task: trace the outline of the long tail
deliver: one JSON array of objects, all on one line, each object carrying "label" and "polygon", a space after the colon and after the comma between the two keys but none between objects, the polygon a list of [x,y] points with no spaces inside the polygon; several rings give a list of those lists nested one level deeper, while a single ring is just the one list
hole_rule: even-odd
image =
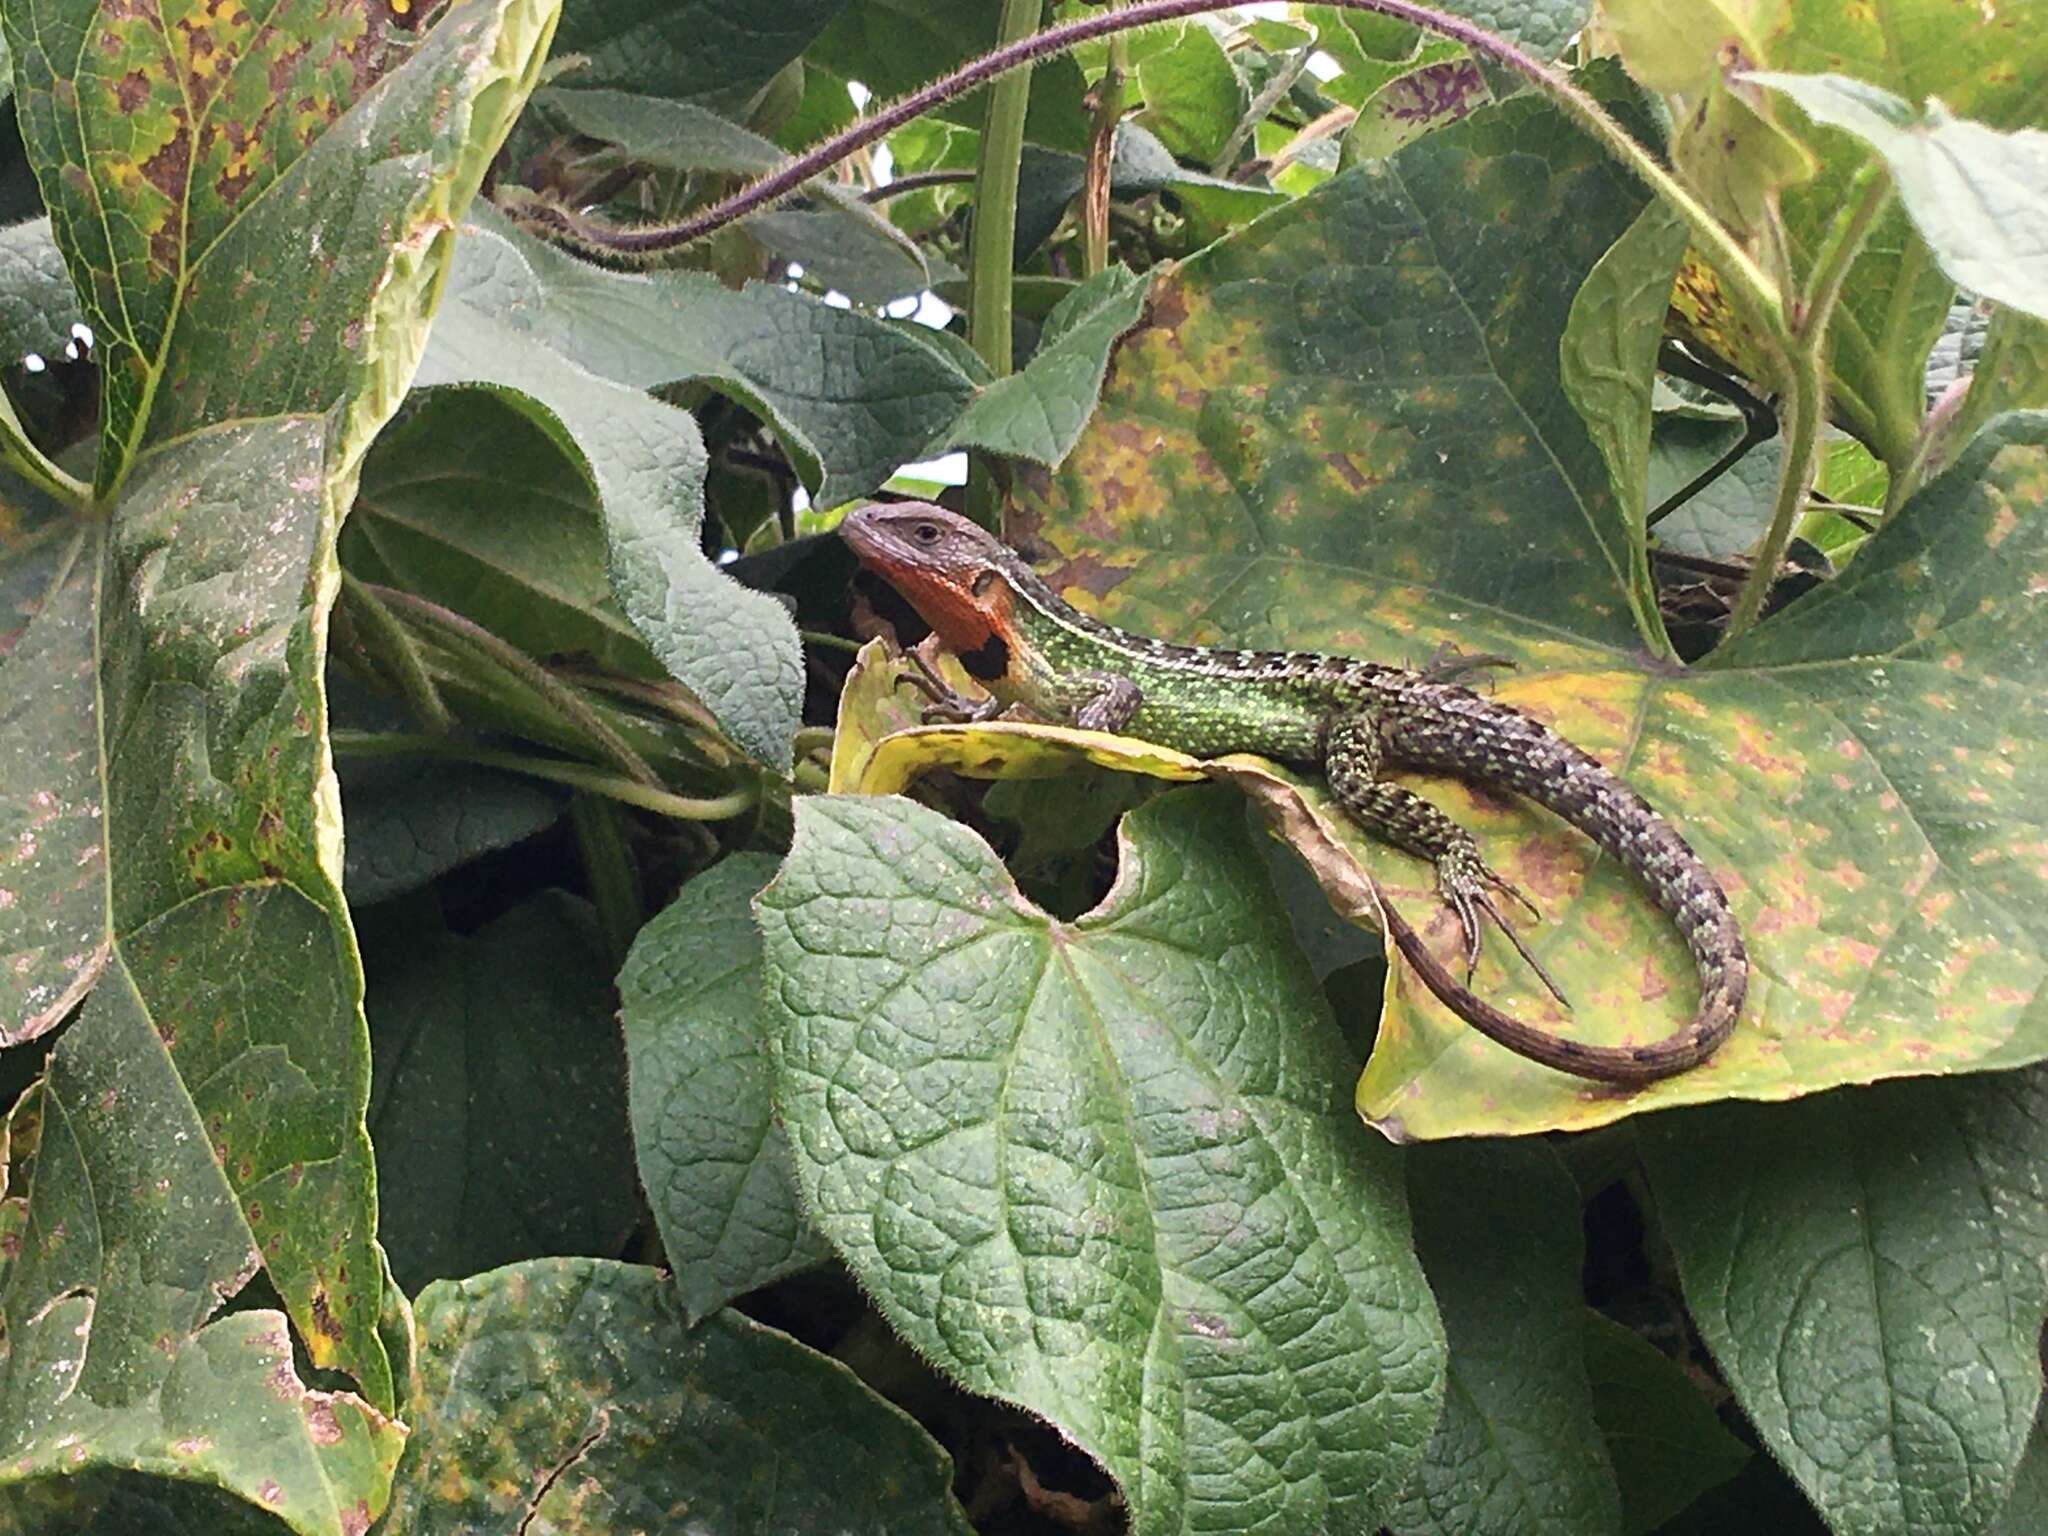
[{"label": "long tail", "polygon": [[1536,720],[1461,687],[1432,683],[1416,685],[1431,707],[1389,720],[1386,743],[1395,759],[1417,767],[1447,771],[1487,786],[1508,788],[1536,801],[1580,830],[1632,870],[1684,937],[1694,960],[1702,996],[1691,1023],[1662,1040],[1636,1047],[1595,1046],[1561,1037],[1508,1016],[1469,991],[1424,946],[1414,931],[1385,903],[1389,934],[1432,992],[1463,1020],[1505,1047],[1558,1070],[1605,1082],[1636,1086],[1684,1071],[1707,1059],[1734,1030],[1747,992],[1748,961],[1738,924],[1718,881],[1678,832],[1634,790],[1581,750]]}]

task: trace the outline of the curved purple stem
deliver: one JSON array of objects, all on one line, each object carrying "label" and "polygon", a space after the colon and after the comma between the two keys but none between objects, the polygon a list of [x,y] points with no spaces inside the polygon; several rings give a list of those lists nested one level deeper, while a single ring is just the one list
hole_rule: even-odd
[{"label": "curved purple stem", "polygon": [[[1017,67],[1085,41],[1130,28],[1230,8],[1237,0],[1139,0],[1060,24],[976,58],[800,154],[776,170],[710,206],[672,224],[625,229],[593,229],[565,209],[536,206],[522,210],[522,216],[558,229],[572,238],[622,255],[648,255],[684,246],[789,195],[826,168],[940,104]],[[1406,0],[1326,0],[1335,6],[1392,16],[1461,43],[1559,95],[1576,94],[1568,82],[1527,53],[1470,22]]]}]

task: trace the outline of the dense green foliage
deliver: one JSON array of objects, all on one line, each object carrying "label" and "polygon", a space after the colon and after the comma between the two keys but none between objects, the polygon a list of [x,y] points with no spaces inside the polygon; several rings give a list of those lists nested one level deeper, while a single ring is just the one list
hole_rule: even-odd
[{"label": "dense green foliage", "polygon": [[[1355,1],[1191,14],[1124,31],[1082,0],[280,0],[0,0],[0,1536],[88,1531],[1294,1533],[2029,1533],[2048,1527],[2041,1354],[2048,1262],[2048,5],[1925,0],[1455,4],[1426,30]],[[1757,967],[1742,1027],[1709,1065],[1633,1094],[1566,1079],[1478,1039],[1380,954],[1371,881],[1452,953],[1425,868],[1362,842],[1293,774],[1021,722],[925,727],[891,648],[921,631],[830,535],[842,507],[872,494],[940,495],[1005,532],[1077,604],[1172,639],[1323,648],[1419,665],[1446,643],[1513,661],[1489,686],[1612,763],[1678,824],[1727,885]],[[1685,950],[1638,887],[1553,817],[1462,785],[1424,784],[1545,909],[1529,940],[1578,1005],[1567,1015],[1499,945],[1477,984],[1506,1007],[1593,1040],[1654,1039],[1693,1008]],[[1004,42],[1072,22],[1095,34],[830,157],[796,195],[680,243],[666,227]],[[941,492],[928,463],[963,449],[969,482]]]}]

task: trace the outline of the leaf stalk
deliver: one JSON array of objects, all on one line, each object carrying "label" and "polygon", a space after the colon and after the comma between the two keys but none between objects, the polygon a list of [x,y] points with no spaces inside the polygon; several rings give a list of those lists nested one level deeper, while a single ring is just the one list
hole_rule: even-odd
[{"label": "leaf stalk", "polygon": [[512,678],[549,707],[561,719],[634,780],[649,787],[659,787],[662,781],[649,763],[604,720],[578,690],[560,680],[524,652],[461,615],[414,594],[384,586],[369,586],[364,588],[390,608],[430,630],[445,643]]},{"label": "leaf stalk", "polygon": [[64,471],[34,445],[4,391],[0,389],[0,462],[12,468],[25,479],[66,506],[83,511],[93,501],[91,488]]},{"label": "leaf stalk", "polygon": [[340,573],[343,592],[358,624],[357,639],[370,662],[393,679],[422,728],[437,734],[448,731],[454,719],[434,682],[421,651],[408,630],[369,586],[345,569]]},{"label": "leaf stalk", "polygon": [[335,730],[330,733],[331,748],[339,756],[438,756],[517,773],[585,790],[675,819],[695,822],[725,820],[741,814],[757,803],[756,789],[747,785],[724,796],[705,798],[684,797],[588,765],[483,747],[457,738],[412,733]]},{"label": "leaf stalk", "polygon": [[1818,472],[1822,430],[1828,407],[1826,352],[1829,325],[1848,274],[1892,192],[1891,183],[1881,164],[1874,161],[1861,168],[1851,182],[1843,206],[1824,235],[1811,270],[1806,291],[1795,305],[1787,354],[1788,375],[1784,406],[1786,439],[1770,521],[1727,624],[1722,644],[1737,638],[1758,622]]}]

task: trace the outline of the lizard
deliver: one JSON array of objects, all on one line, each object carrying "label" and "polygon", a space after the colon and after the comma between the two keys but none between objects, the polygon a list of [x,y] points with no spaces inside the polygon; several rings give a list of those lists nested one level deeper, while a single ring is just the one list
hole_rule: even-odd
[{"label": "lizard", "polygon": [[1579,830],[1631,870],[1682,935],[1695,962],[1701,1001],[1688,1025],[1642,1046],[1601,1046],[1574,1040],[1515,1019],[1462,986],[1386,900],[1380,903],[1390,938],[1432,991],[1456,1014],[1495,1042],[1542,1064],[1581,1077],[1633,1088],[1694,1067],[1716,1051],[1738,1022],[1747,990],[1748,960],[1737,921],[1720,883],[1673,826],[1620,778],[1539,720],[1447,679],[1503,657],[1464,658],[1418,670],[1316,652],[1224,649],[1173,644],[1105,624],[1068,604],[1013,550],[976,524],[934,504],[867,502],[846,514],[839,531],[861,563],[903,597],[990,696],[970,701],[927,668],[907,677],[931,698],[926,718],[978,722],[1006,712],[1145,740],[1204,759],[1245,751],[1322,776],[1336,805],[1368,834],[1433,864],[1439,890],[1461,926],[1469,983],[1487,920],[1510,940],[1562,1004],[1564,996],[1523,944],[1489,893],[1527,899],[1487,867],[1471,834],[1426,798],[1384,776],[1391,767],[1443,772],[1534,800]]}]

